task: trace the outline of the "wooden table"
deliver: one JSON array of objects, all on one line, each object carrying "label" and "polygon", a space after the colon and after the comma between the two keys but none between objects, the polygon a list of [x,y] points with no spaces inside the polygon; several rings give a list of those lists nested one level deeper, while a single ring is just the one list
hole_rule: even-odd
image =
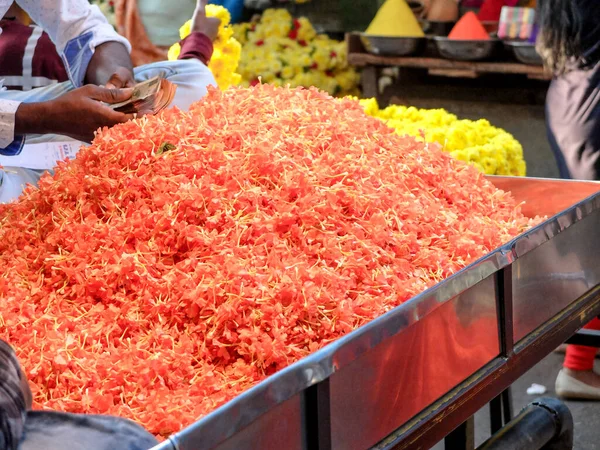
[{"label": "wooden table", "polygon": [[348,49],[348,63],[362,69],[362,78],[363,96],[368,97],[378,97],[378,80],[382,68],[389,67],[397,67],[407,69],[426,69],[430,75],[467,78],[476,78],[484,74],[512,74],[524,75],[528,78],[540,80],[551,80],[551,75],[541,66],[534,66],[511,61],[487,62],[475,62],[453,61],[429,55],[410,57],[395,57],[374,55],[367,52],[360,39],[360,35],[356,33],[349,33],[346,38]]}]

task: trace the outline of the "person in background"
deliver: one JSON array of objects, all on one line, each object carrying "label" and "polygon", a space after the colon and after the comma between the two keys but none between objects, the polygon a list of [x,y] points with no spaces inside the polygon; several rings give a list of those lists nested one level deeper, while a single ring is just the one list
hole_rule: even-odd
[{"label": "person in background", "polygon": [[[546,117],[548,138],[559,168],[560,176],[567,179],[600,180],[600,0],[538,0],[538,17],[540,28],[537,44],[538,51],[554,74],[546,99]],[[597,349],[592,347],[568,345],[563,368],[556,379],[556,391],[558,395],[567,398],[579,398],[600,400],[600,376],[593,369]],[[600,319],[595,319],[585,327],[600,331]]]},{"label": "person in background", "polygon": [[0,79],[8,90],[30,90],[34,88],[47,86],[68,80],[68,76],[61,59],[49,36],[40,27],[33,25],[25,12],[14,2],[0,22],[0,27],[3,31],[0,35]]},{"label": "person in background", "polygon": [[[90,142],[96,129],[129,120],[131,116],[115,112],[103,103],[115,103],[127,99],[135,83],[160,75],[179,85],[172,105],[185,110],[206,93],[207,85],[217,85],[207,65],[212,53],[212,42],[218,33],[219,19],[206,17],[204,0],[198,0],[193,17],[192,34],[183,41],[179,61],[163,61],[134,69],[128,50],[129,42],[117,34],[97,8],[85,0],[35,1],[19,2],[40,25],[49,24],[46,28],[58,45],[46,48],[39,60],[56,63],[58,57],[63,63],[63,68],[70,80],[27,91],[5,90],[0,92],[0,155],[9,157],[20,153],[25,143],[34,143],[71,140]],[[0,203],[6,203],[18,197],[26,184],[36,184],[43,172],[6,165],[0,169]],[[0,37],[0,60],[7,57],[13,65],[18,64],[18,57],[2,54],[1,50],[14,48],[15,42],[9,41],[2,47],[3,31]],[[40,76],[50,78],[46,72],[40,72]],[[50,64],[40,64],[46,69]]]},{"label": "person in background", "polygon": [[166,60],[169,47],[179,40],[179,29],[193,14],[196,4],[196,0],[181,0],[174,2],[165,9],[161,0],[115,0],[115,17],[117,31],[129,41],[132,45],[131,57],[133,62],[138,65]]},{"label": "person in background", "polygon": [[[115,0],[115,15],[117,31],[131,42],[132,46],[131,58],[136,65],[146,64],[167,59],[167,54],[170,47],[180,40],[179,30],[183,24],[187,22],[193,14],[196,6],[196,0],[179,0],[170,4],[168,9],[164,7],[164,0]],[[243,0],[213,0],[211,3],[223,6],[230,12],[233,24],[240,19],[243,11]]]}]

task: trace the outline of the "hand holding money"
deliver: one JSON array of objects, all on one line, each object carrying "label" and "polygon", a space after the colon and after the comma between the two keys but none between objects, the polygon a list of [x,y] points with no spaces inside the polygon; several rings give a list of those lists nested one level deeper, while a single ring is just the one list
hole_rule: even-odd
[{"label": "hand holding money", "polygon": [[21,103],[15,114],[15,131],[16,135],[41,134],[55,134],[67,136],[83,142],[91,142],[95,133],[99,128],[110,127],[134,118],[133,114],[128,114],[116,111],[109,106],[125,101],[131,97],[133,89],[108,89],[89,84],[66,93],[52,100],[30,103]]},{"label": "hand holding money", "polygon": [[149,114],[153,115],[156,114],[169,106],[174,97],[176,89],[176,85],[163,78],[157,77],[153,78],[138,84],[133,89],[132,97],[125,101],[110,105],[110,107],[116,111],[128,114],[133,114],[144,115]]}]

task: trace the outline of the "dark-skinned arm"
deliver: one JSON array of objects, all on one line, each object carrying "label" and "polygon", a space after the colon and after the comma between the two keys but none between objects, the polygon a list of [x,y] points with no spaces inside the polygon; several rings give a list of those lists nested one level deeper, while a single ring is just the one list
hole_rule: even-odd
[{"label": "dark-skinned arm", "polygon": [[135,84],[133,73],[133,64],[129,53],[126,47],[118,42],[110,41],[102,44],[96,47],[86,73],[85,82],[91,84],[113,88],[133,87]]},{"label": "dark-skinned arm", "polygon": [[132,89],[108,89],[92,85],[87,85],[69,92],[53,100],[34,103],[20,103],[15,115],[15,135],[23,136],[29,134],[58,134],[68,136],[84,142],[91,142],[97,129],[107,127],[130,120],[134,116],[125,114],[113,110],[104,103],[112,104],[127,100],[132,94]]}]

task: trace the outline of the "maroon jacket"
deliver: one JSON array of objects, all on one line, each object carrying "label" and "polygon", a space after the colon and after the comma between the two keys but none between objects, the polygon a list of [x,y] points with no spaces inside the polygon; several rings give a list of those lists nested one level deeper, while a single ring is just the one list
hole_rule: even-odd
[{"label": "maroon jacket", "polygon": [[2,32],[0,36],[0,79],[4,79],[3,85],[9,89],[18,90],[29,90],[33,88],[46,86],[69,80],[62,61],[49,37],[39,26],[27,26],[17,21],[2,19],[0,25]]},{"label": "maroon jacket", "polygon": [[[29,90],[33,88],[42,87],[69,80],[62,61],[53,43],[48,36],[40,27],[23,25],[19,21],[2,19],[0,23],[1,32],[0,37],[0,80],[4,80],[3,85],[9,89],[16,90]],[[195,32],[181,42],[182,49],[178,59],[198,59],[207,66],[212,55],[213,49],[212,43],[208,37],[201,33]]]},{"label": "maroon jacket", "polygon": [[207,36],[202,33],[197,32],[193,32],[181,42],[181,51],[178,59],[198,59],[207,66],[213,54],[213,43]]}]

